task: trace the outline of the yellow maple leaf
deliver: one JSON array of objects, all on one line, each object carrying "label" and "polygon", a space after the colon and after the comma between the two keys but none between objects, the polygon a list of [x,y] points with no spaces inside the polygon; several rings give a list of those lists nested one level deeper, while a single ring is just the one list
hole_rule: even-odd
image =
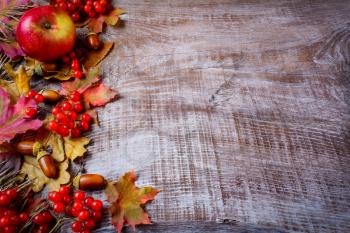
[{"label": "yellow maple leaf", "polygon": [[57,164],[59,170],[59,174],[57,179],[51,179],[45,176],[41,169],[40,168],[38,162],[36,158],[32,156],[24,156],[24,159],[23,164],[21,170],[22,175],[27,175],[29,179],[33,181],[32,186],[32,190],[35,192],[39,192],[43,189],[45,185],[52,191],[57,191],[60,187],[63,184],[67,184],[70,180],[70,175],[67,171],[69,163],[68,164],[68,159],[61,163]]},{"label": "yellow maple leaf", "polygon": [[64,145],[62,136],[58,135],[57,133],[53,133],[45,128],[42,128],[37,132],[35,140],[41,143],[46,147],[46,146],[50,146],[52,150],[52,154],[51,155],[57,162],[61,162],[65,160],[65,156]]},{"label": "yellow maple leaf", "polygon": [[22,96],[26,95],[29,92],[30,88],[30,80],[32,76],[32,73],[30,72],[27,73],[23,67],[22,64],[15,72],[12,67],[9,63],[8,63],[4,65],[4,69],[7,73],[14,81],[16,85],[19,95]]},{"label": "yellow maple leaf", "polygon": [[112,217],[112,221],[118,233],[120,233],[125,222],[135,229],[135,225],[142,224],[151,224],[148,214],[142,209],[143,205],[150,201],[154,199],[155,197],[160,191],[152,187],[144,187],[140,188],[135,186],[136,176],[135,172],[131,171],[126,173],[115,183],[108,183],[107,187],[105,191],[108,199],[111,204],[109,210]]},{"label": "yellow maple leaf", "polygon": [[64,140],[64,146],[67,158],[73,160],[74,160],[78,157],[80,157],[84,155],[87,150],[86,151],[85,147],[88,143],[89,145],[90,139],[86,137],[82,137],[76,138],[65,137]]}]

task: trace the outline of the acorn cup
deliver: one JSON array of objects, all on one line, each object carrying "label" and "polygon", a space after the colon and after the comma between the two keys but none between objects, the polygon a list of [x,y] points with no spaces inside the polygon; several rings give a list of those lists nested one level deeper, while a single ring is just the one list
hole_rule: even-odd
[{"label": "acorn cup", "polygon": [[107,184],[107,182],[103,176],[98,174],[81,174],[83,175],[76,176],[73,181],[73,186],[77,189],[94,191],[95,190],[100,190],[105,188]]},{"label": "acorn cup", "polygon": [[98,34],[94,33],[90,33],[86,38],[86,43],[87,47],[91,49],[96,50],[100,49],[102,47],[102,43],[100,39],[99,38]]},{"label": "acorn cup", "polygon": [[51,75],[57,72],[58,70],[58,65],[55,63],[40,63],[35,66],[35,71],[34,69],[36,75],[42,76]]},{"label": "acorn cup", "polygon": [[55,103],[59,101],[61,98],[61,96],[57,91],[53,90],[43,90],[41,93],[44,97],[45,102],[51,103]]}]

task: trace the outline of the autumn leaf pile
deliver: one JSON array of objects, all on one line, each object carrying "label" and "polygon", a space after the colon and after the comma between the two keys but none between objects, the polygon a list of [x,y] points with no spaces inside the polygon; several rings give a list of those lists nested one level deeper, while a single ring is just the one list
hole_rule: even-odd
[{"label": "autumn leaf pile", "polygon": [[[88,132],[78,137],[64,136],[49,130],[48,123],[54,118],[50,111],[51,106],[43,103],[38,105],[34,100],[26,97],[33,87],[33,77],[44,79],[46,84],[54,80],[61,82],[56,90],[62,97],[61,102],[68,97],[72,92],[77,91],[81,94],[81,99],[85,110],[92,118],[93,123],[98,125],[98,114],[95,108],[103,106],[118,98],[118,92],[110,87],[106,86],[103,82],[99,65],[103,59],[107,56],[114,46],[114,42],[104,42],[99,50],[83,50],[82,65],[86,76],[81,79],[73,78],[72,71],[68,65],[61,65],[53,72],[45,72],[44,64],[25,55],[19,47],[15,39],[14,30],[17,22],[16,18],[34,6],[29,0],[6,0],[0,2],[0,134],[0,165],[18,173],[18,178],[22,181],[30,181],[32,191],[38,193],[47,187],[49,191],[57,191],[64,185],[71,185],[75,175],[70,170],[70,164],[76,160],[83,158],[87,151],[87,147],[91,141]],[[128,172],[116,181],[110,181],[104,191],[110,204],[110,211],[112,222],[119,233],[126,223],[134,228],[137,224],[151,224],[148,214],[143,209],[144,205],[155,198],[159,190],[149,187],[139,188],[135,186],[136,172]],[[105,26],[115,26],[126,11],[116,7],[107,14],[81,22],[76,23],[76,27],[85,27],[94,33],[102,33]],[[45,175],[35,155],[35,150],[49,151],[58,169],[58,175],[54,178],[50,178]],[[16,145],[23,140],[32,140],[36,146],[32,153],[19,155],[16,149]],[[26,116],[25,110],[37,106],[42,109],[37,118],[30,118]]]}]

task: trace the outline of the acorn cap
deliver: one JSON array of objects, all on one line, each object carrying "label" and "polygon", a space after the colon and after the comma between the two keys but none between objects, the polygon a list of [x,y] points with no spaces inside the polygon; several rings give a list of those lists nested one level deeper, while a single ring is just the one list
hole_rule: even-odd
[{"label": "acorn cap", "polygon": [[74,188],[77,189],[79,189],[80,183],[80,179],[81,175],[77,175],[73,180],[73,184],[72,182]]}]

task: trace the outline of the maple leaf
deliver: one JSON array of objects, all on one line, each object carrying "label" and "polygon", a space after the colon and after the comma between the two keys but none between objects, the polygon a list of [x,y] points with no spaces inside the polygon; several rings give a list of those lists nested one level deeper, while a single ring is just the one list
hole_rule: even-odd
[{"label": "maple leaf", "polygon": [[22,65],[16,70],[18,71],[14,71],[11,65],[7,63],[7,64],[4,65],[4,68],[8,75],[8,76],[12,78],[15,83],[17,87],[18,92],[20,96],[24,96],[25,95],[29,92],[30,88],[30,80],[32,76],[32,74],[26,72]]},{"label": "maple leaf", "polygon": [[28,9],[32,7],[31,0],[4,0],[0,2],[0,51],[3,51],[8,57],[13,58],[24,55],[23,51],[20,48],[18,44],[15,39],[15,35],[14,30],[18,22],[20,16]]},{"label": "maple leaf", "polygon": [[65,160],[65,155],[63,139],[60,135],[56,133],[52,133],[52,132],[42,127],[38,132],[37,130],[35,141],[39,142],[45,146],[50,146],[52,150],[52,154],[51,155],[57,162],[61,162]]},{"label": "maple leaf", "polygon": [[111,50],[113,48],[114,44],[113,42],[105,42],[104,44],[103,42],[103,46],[101,49],[97,50],[93,50],[89,51],[83,61],[84,67],[88,68],[86,69],[90,69],[90,68],[98,65],[108,54]]},{"label": "maple leaf", "polygon": [[139,188],[135,186],[136,177],[136,173],[133,171],[126,173],[115,183],[108,183],[105,193],[106,193],[108,200],[111,204],[109,210],[112,217],[112,222],[119,233],[120,233],[125,222],[135,229],[135,225],[142,224],[151,224],[148,214],[144,210],[142,206],[148,202],[154,199],[157,194],[161,191],[156,189],[152,187],[145,187]]},{"label": "maple leaf", "polygon": [[70,175],[68,171],[67,173],[68,166],[69,164],[68,159],[63,162],[58,164],[59,173],[58,178],[54,179],[53,179],[46,177],[39,166],[38,162],[36,158],[37,157],[29,156],[23,156],[24,158],[23,164],[21,170],[21,174],[24,176],[28,176],[29,180],[32,180],[32,190],[35,192],[39,192],[43,189],[45,185],[52,191],[58,191],[58,190],[62,184],[67,184],[70,180]]},{"label": "maple leaf", "polygon": [[75,79],[72,81],[68,81],[64,82],[61,84],[62,88],[59,94],[66,95],[75,90],[80,91],[78,92],[82,93],[86,90],[91,86],[96,83],[100,80],[99,71],[99,67],[93,67],[86,72],[86,77],[82,79]]},{"label": "maple leaf", "polygon": [[25,112],[26,108],[31,107],[36,107],[36,104],[34,100],[25,98],[26,97],[21,97],[15,105],[10,105],[10,100],[9,96],[5,90],[0,86],[0,144],[10,141],[16,134],[23,133],[29,130],[36,130],[40,128],[42,124],[42,121],[35,119],[31,119],[25,118]]},{"label": "maple leaf", "polygon": [[64,140],[64,145],[67,158],[74,160],[78,157],[80,157],[84,155],[87,150],[85,148],[86,145],[90,143],[90,139],[86,137],[82,137],[74,138],[65,137]]},{"label": "maple leaf", "polygon": [[115,9],[111,11],[106,15],[102,15],[96,18],[92,19],[88,22],[88,27],[92,32],[99,33],[103,31],[103,28],[104,24],[107,24],[111,26],[115,26],[118,22],[120,18],[120,16],[126,13],[127,12],[119,8],[115,8]]},{"label": "maple leaf", "polygon": [[108,87],[107,87],[102,83],[101,82],[100,84],[93,86],[86,90],[83,94],[83,98],[85,103],[95,107],[98,106],[103,106],[112,100],[116,97],[118,93],[114,90]]},{"label": "maple leaf", "polygon": [[10,98],[11,102],[11,104],[15,104],[19,98],[19,95],[16,84],[14,82],[10,82],[6,80],[0,79],[0,86],[6,91]]}]

